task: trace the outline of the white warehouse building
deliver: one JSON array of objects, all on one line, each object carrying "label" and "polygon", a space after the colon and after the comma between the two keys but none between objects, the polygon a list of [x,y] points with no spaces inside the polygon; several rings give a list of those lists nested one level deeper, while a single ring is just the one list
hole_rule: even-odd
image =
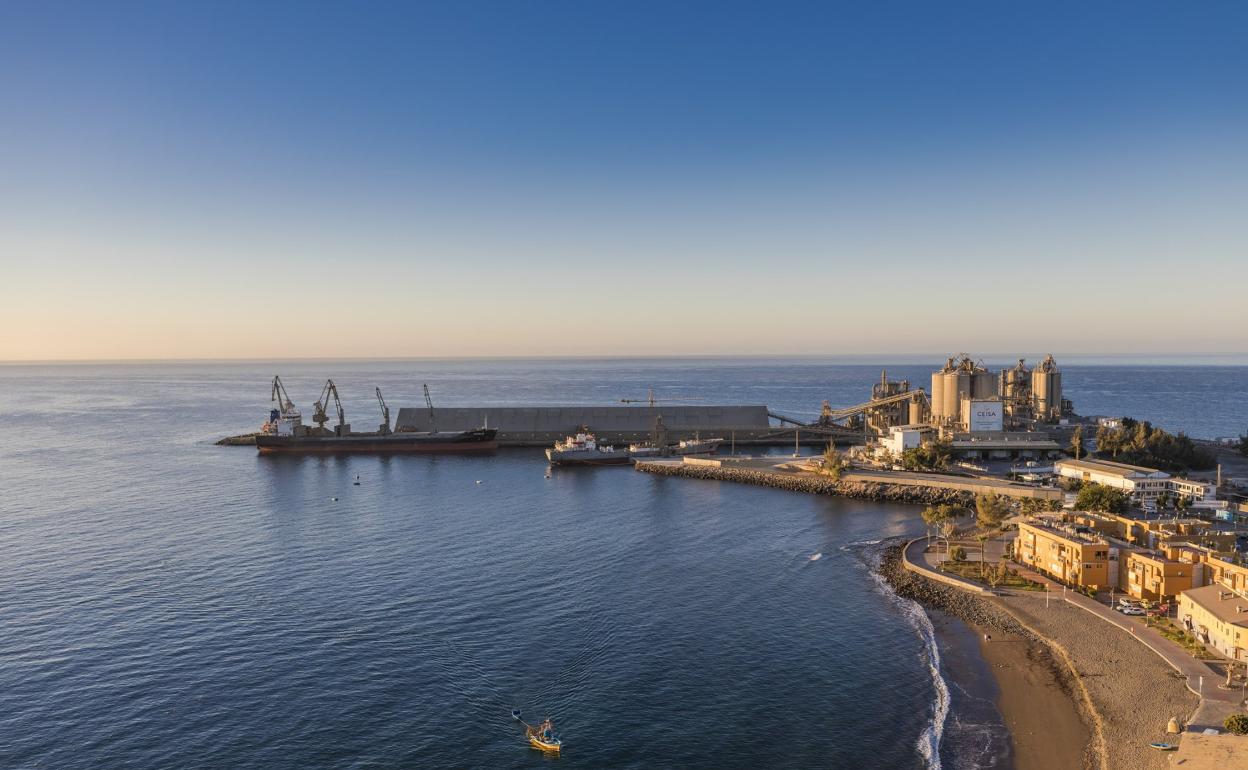
[{"label": "white warehouse building", "polygon": [[1059,477],[1099,484],[1124,491],[1140,502],[1150,502],[1165,494],[1172,494],[1193,502],[1214,500],[1216,490],[1215,485],[1207,482],[1172,477],[1169,473],[1155,469],[1102,460],[1080,460],[1064,459],[1055,462],[1055,472]]}]

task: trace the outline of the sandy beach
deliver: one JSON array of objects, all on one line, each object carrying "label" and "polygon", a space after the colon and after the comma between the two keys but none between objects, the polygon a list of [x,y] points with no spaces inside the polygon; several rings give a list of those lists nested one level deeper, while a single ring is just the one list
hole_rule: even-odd
[{"label": "sandy beach", "polygon": [[1112,770],[1120,768],[1167,768],[1167,758],[1147,745],[1163,738],[1169,717],[1188,718],[1197,705],[1197,698],[1167,664],[1128,633],[1060,600],[1051,600],[1046,608],[1043,594],[1021,591],[998,597],[981,597],[927,580],[904,570],[890,554],[880,569],[898,593],[962,619],[991,640],[981,642],[981,652],[990,665],[999,688],[998,706],[1010,731],[1015,765],[1020,770],[1079,767]]},{"label": "sandy beach", "polygon": [[[1182,678],[1159,657],[1129,634],[1066,602],[1051,601],[1046,609],[1043,595],[1017,591],[1013,595],[991,600],[1065,651],[1075,666],[1075,683],[1090,700],[1094,719],[1103,739],[1104,767],[1114,770],[1118,768],[1168,768],[1167,756],[1147,746],[1152,741],[1165,740],[1166,722],[1173,716],[1185,721],[1198,705],[1198,697],[1187,689]],[[1004,701],[1011,697],[1003,693],[1023,689],[1008,679],[1001,680]],[[1047,730],[1048,716],[1039,714],[1045,721]],[[1028,697],[1024,691],[1018,697]]]},{"label": "sandy beach", "polygon": [[1060,666],[1044,646],[1020,636],[987,630],[992,638],[986,642],[981,633],[980,651],[991,669],[1000,691],[998,705],[1009,731],[1017,770],[1045,770],[1049,768],[1095,767],[1095,757],[1089,750],[1092,734],[1064,680]]}]

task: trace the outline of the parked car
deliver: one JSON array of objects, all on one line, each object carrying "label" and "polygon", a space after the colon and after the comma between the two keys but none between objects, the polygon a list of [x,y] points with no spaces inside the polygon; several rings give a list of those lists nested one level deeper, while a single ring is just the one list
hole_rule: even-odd
[{"label": "parked car", "polygon": [[1146,614],[1146,611],[1142,608],[1138,606],[1124,606],[1119,608],[1119,611],[1125,615],[1138,616],[1142,616]]}]

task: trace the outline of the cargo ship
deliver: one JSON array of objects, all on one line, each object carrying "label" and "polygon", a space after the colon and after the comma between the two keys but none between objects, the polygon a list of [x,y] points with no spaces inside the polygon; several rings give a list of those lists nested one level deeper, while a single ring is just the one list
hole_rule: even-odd
[{"label": "cargo ship", "polygon": [[[271,410],[269,418],[255,437],[255,443],[260,454],[353,453],[445,453],[488,452],[497,449],[497,430],[486,427],[453,431],[394,431],[390,430],[389,411],[379,388],[375,392],[382,411],[383,421],[376,432],[352,432],[346,420],[334,381],[328,381],[315,405],[313,420],[317,426],[303,425],[301,413],[289,398],[279,378],[275,376],[272,387],[272,400],[278,403],[278,408]],[[325,410],[332,396],[339,422],[331,428],[324,427],[328,417]],[[427,386],[425,386],[426,399],[432,409]]]},{"label": "cargo ship", "polygon": [[442,453],[487,452],[497,449],[497,430],[484,428],[458,432],[401,432],[385,434],[375,433],[357,433],[340,436],[335,435],[321,436],[309,434],[301,435],[286,435],[261,433],[254,438],[260,454],[347,453]]}]

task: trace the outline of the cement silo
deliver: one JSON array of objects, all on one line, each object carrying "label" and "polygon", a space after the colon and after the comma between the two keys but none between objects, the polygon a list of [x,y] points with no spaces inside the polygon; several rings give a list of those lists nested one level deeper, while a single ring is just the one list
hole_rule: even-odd
[{"label": "cement silo", "polygon": [[962,401],[972,399],[993,399],[998,395],[997,377],[982,366],[976,363],[965,353],[958,356],[949,359],[944,367],[932,375],[932,422],[939,424],[954,424],[962,422]]},{"label": "cement silo", "polygon": [[914,425],[925,423],[928,421],[928,417],[924,402],[921,395],[917,395],[909,402],[908,411],[908,420],[909,424]]},{"label": "cement silo", "polygon": [[998,397],[998,379],[996,375],[984,369],[980,368],[972,374],[971,378],[972,386],[972,397],[975,399],[990,399]]},{"label": "cement silo", "polygon": [[932,373],[932,380],[930,401],[931,405],[931,418],[933,422],[939,423],[944,414],[943,405],[945,381],[942,370]]},{"label": "cement silo", "polygon": [[1050,354],[1033,370],[1031,380],[1032,401],[1035,419],[1049,421],[1060,419],[1062,411],[1061,373],[1052,355]]}]

